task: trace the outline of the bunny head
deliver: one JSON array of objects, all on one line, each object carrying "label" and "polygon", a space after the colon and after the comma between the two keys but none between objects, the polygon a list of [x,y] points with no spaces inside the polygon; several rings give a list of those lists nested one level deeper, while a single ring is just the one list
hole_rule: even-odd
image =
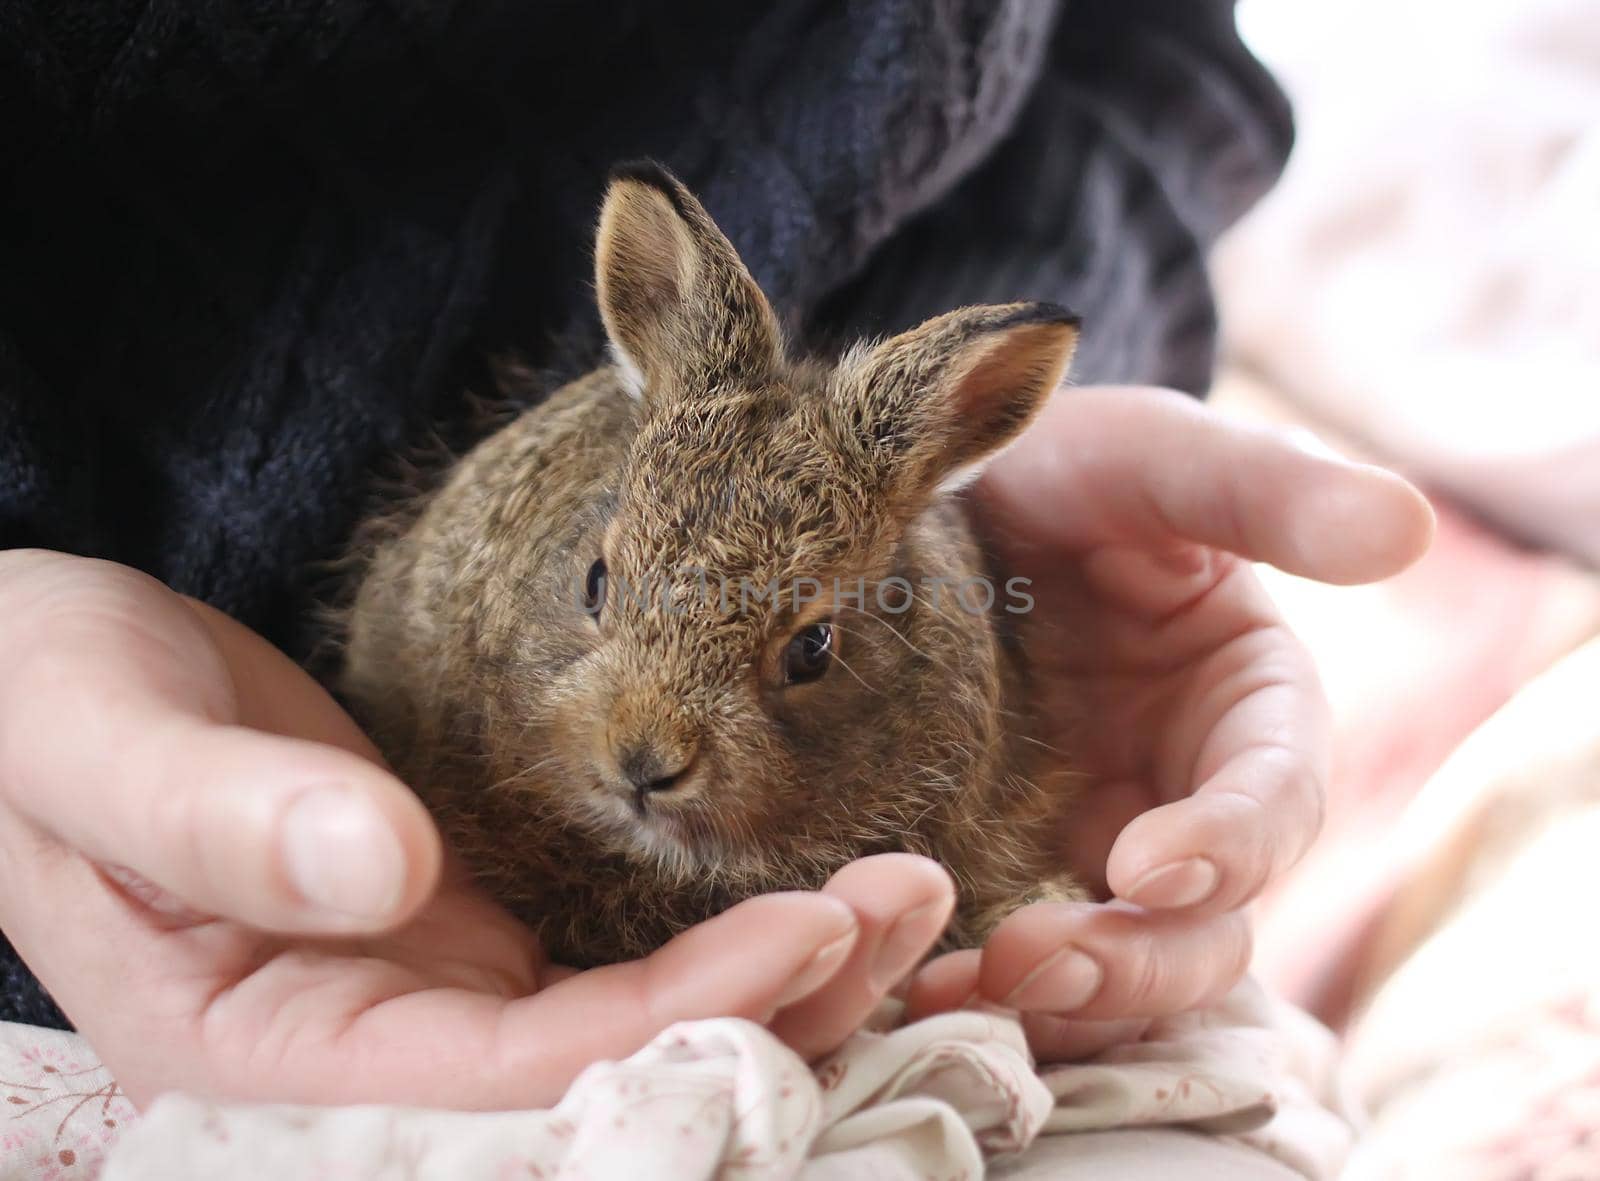
[{"label": "bunny head", "polygon": [[603,208],[596,251],[598,300],[617,365],[642,414],[609,506],[581,565],[583,625],[593,630],[590,652],[563,676],[562,715],[579,762],[571,784],[589,795],[584,807],[658,854],[683,859],[773,857],[803,834],[827,846],[862,838],[958,777],[973,744],[996,739],[998,675],[977,595],[949,585],[935,607],[929,581],[975,564],[936,524],[915,527],[942,491],[958,485],[1021,430],[1063,376],[1076,336],[1075,320],[1056,306],[1031,304],[958,310],[828,368],[788,361],[773,311],[732,247],[690,192],[659,168],[645,165],[616,173]]},{"label": "bunny head", "polygon": [[387,681],[412,685],[405,726],[418,733],[472,733],[479,797],[452,795],[469,860],[514,862],[518,843],[538,839],[505,818],[523,811],[686,879],[725,873],[771,885],[811,883],[843,861],[876,848],[904,848],[919,819],[942,807],[958,821],[963,785],[995,779],[1005,735],[1005,670],[992,612],[1006,589],[992,579],[949,493],[1016,436],[1062,378],[1076,338],[1076,320],[1052,304],[962,308],[827,365],[788,357],[774,312],[732,247],[694,197],[662,169],[644,164],[614,173],[600,219],[596,255],[598,301],[615,363],[535,408],[469,456],[414,530],[369,577],[373,604],[414,625],[407,633],[354,629],[368,665],[388,660]]}]

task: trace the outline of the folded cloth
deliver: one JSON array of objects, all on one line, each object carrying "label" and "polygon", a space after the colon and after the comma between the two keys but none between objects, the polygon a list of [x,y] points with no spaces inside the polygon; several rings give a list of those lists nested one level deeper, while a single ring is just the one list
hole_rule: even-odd
[{"label": "folded cloth", "polygon": [[[1041,1135],[1121,1128],[1185,1127],[1207,1133],[1309,1179],[1333,1177],[1350,1145],[1349,1126],[1318,1098],[1331,1054],[1330,1035],[1246,982],[1214,1009],[1157,1023],[1145,1039],[1082,1063],[1035,1069],[1016,1019],[1004,1013],[962,1011],[900,1026],[893,1005],[814,1070],[760,1026],[734,1018],[679,1024],[625,1061],[591,1065],[551,1110],[478,1113],[373,1106],[324,1108],[227,1103],[174,1094],[161,1097],[139,1119],[79,1037],[25,1026],[0,1025],[0,1093],[16,1111],[1,1142],[0,1181],[94,1177],[104,1161],[104,1181],[179,1181],[184,1178],[279,1181],[287,1177],[493,1181],[509,1177],[688,1178],[734,1174],[750,1178],[974,1178],[984,1174],[986,1159],[1023,1154]],[[1173,1161],[1151,1163],[1169,1181]]]},{"label": "folded cloth", "polygon": [[1373,1116],[1347,1176],[1354,1181],[1399,1181],[1439,1177],[1460,1181],[1559,1181],[1600,1176],[1600,943],[1593,938],[1593,899],[1600,888],[1600,733],[1591,720],[1600,685],[1600,638],[1595,638],[1533,681],[1468,739],[1414,801],[1399,830],[1407,871],[1367,956],[1365,1010],[1351,1032],[1342,1068],[1344,1080]]}]

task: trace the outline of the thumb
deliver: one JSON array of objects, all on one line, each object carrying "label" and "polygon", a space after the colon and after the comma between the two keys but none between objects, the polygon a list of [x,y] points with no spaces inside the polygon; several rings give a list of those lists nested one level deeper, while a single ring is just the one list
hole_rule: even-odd
[{"label": "thumb", "polygon": [[0,687],[0,798],[45,833],[101,865],[133,872],[195,910],[275,931],[326,934],[379,930],[404,920],[422,904],[438,880],[439,839],[419,800],[366,754],[371,749],[352,721],[308,675],[244,627],[188,603],[155,580],[115,564],[49,554],[6,555],[0,577],[0,665],[11,670]]}]

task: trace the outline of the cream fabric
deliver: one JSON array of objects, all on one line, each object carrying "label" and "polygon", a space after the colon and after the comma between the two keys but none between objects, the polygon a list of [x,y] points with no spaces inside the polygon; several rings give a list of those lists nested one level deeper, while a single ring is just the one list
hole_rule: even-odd
[{"label": "cream fabric", "polygon": [[[546,1111],[467,1113],[374,1106],[335,1108],[225,1104],[179,1095],[163,1096],[138,1118],[80,1038],[21,1026],[0,1026],[0,1091],[14,1111],[0,1158],[0,1181],[94,1177],[105,1159],[105,1181],[178,1181],[183,1178],[277,1181],[289,1177],[495,1181],[511,1178],[672,1178],[945,1179],[981,1177],[990,1158],[1072,1176],[1080,1158],[1095,1177],[1179,1179],[1185,1159],[1250,1161],[1260,1166],[1239,1178],[1333,1177],[1350,1147],[1350,1127],[1322,1104],[1332,1047],[1328,1034],[1246,982],[1215,1009],[1159,1023],[1145,1040],[1080,1064],[1034,1069],[1016,1021],[1002,1013],[955,1012],[896,1028],[893,1009],[813,1070],[756,1024],[730,1019],[676,1025],[626,1061],[591,1066],[556,1107]],[[1129,1127],[1151,1134],[1107,1141],[1098,1132]],[[1107,1151],[1127,1166],[1104,1171]]]}]

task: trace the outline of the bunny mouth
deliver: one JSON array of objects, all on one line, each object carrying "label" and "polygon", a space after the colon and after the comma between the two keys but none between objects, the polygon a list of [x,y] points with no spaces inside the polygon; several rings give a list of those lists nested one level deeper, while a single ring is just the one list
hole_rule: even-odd
[{"label": "bunny mouth", "polygon": [[642,793],[634,802],[635,824],[660,837],[669,837],[683,844],[693,844],[692,838],[697,826],[690,824],[680,802],[665,801]]},{"label": "bunny mouth", "polygon": [[667,792],[623,791],[619,785],[596,781],[589,810],[605,829],[622,838],[640,852],[655,858],[666,858],[676,862],[704,850],[709,835],[688,806],[691,798]]}]

